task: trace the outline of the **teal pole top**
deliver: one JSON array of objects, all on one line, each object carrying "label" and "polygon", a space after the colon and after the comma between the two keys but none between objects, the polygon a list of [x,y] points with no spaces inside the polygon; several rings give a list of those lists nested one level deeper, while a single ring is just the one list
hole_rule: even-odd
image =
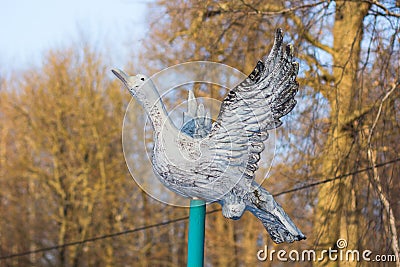
[{"label": "teal pole top", "polygon": [[204,200],[196,199],[191,199],[190,202],[189,225],[188,236],[188,250],[187,267],[202,267],[204,264],[204,248],[205,226],[205,216],[206,206]]}]

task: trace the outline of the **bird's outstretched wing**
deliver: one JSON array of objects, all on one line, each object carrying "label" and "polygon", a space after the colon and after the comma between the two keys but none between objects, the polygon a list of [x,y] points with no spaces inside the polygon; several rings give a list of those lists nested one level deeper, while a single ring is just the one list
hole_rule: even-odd
[{"label": "bird's outstretched wing", "polygon": [[258,162],[260,158],[260,154],[264,149],[264,142],[268,137],[267,130],[281,126],[280,118],[292,110],[296,103],[294,97],[298,89],[298,84],[296,78],[298,71],[298,63],[293,61],[293,48],[288,45],[283,48],[283,39],[282,32],[279,28],[276,33],[273,47],[269,55],[258,62],[252,73],[243,81],[230,91],[222,103],[219,115],[213,127],[209,136],[210,140],[215,144],[213,148],[216,161],[224,159],[228,156],[230,166],[237,166],[246,179],[254,179],[254,173],[258,167]]}]

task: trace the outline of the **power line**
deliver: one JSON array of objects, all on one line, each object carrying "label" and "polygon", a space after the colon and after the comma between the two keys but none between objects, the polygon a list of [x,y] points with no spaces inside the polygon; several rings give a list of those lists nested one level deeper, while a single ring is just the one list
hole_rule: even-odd
[{"label": "power line", "polygon": [[[185,216],[177,218],[158,223],[148,225],[136,228],[114,233],[99,236],[85,239],[80,241],[76,241],[39,249],[26,251],[24,252],[0,256],[0,260],[2,260],[34,254],[67,247],[71,246],[80,245],[91,242],[123,235],[137,232],[149,229],[163,226],[182,221],[188,220],[190,216]],[[391,164],[400,161],[400,157],[395,159],[381,163],[375,165],[337,176],[320,181],[312,183],[296,188],[279,192],[280,193],[273,194],[273,196],[278,196],[302,190],[323,184],[344,178],[376,168]],[[222,210],[220,208],[209,211],[205,214],[211,214]]]},{"label": "power line", "polygon": [[397,158],[386,162],[380,163],[373,166],[368,167],[351,172],[340,175],[320,181],[319,181],[312,183],[299,187],[293,189],[287,190],[274,194],[272,195],[274,196],[278,196],[298,191],[330,182],[337,180],[354,175],[360,173],[376,168],[391,164],[400,161],[400,158]]},{"label": "power line", "polygon": [[[24,256],[32,254],[54,250],[71,246],[80,245],[91,242],[94,242],[98,240],[110,238],[118,236],[137,232],[166,225],[182,221],[189,219],[189,216],[181,217],[166,221],[154,224],[147,225],[142,227],[131,229],[119,232],[104,235],[90,238],[79,241],[70,242],[59,245],[33,250],[8,255],[4,256],[0,256],[0,260],[9,259],[11,258]],[[206,212],[208,214],[214,213],[222,209],[217,209]]]}]

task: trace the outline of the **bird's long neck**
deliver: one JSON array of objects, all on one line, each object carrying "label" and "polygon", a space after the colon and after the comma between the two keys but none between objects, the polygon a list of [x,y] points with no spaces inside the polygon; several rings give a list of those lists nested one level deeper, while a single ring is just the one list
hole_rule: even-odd
[{"label": "bird's long neck", "polygon": [[151,80],[150,80],[136,93],[135,97],[140,103],[143,107],[149,117],[153,127],[156,134],[168,130],[174,130],[176,129],[174,125],[170,119],[166,111],[165,107],[157,90]]}]

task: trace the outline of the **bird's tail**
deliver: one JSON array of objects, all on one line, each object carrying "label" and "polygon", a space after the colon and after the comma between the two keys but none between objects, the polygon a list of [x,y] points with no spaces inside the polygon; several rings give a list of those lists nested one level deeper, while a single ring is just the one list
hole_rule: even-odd
[{"label": "bird's tail", "polygon": [[271,194],[261,187],[259,187],[251,193],[250,201],[252,202],[247,203],[247,210],[251,211],[263,224],[272,239],[276,243],[289,242],[289,243],[306,239],[305,235],[298,229],[294,223],[285,212],[281,206],[274,200]]}]

